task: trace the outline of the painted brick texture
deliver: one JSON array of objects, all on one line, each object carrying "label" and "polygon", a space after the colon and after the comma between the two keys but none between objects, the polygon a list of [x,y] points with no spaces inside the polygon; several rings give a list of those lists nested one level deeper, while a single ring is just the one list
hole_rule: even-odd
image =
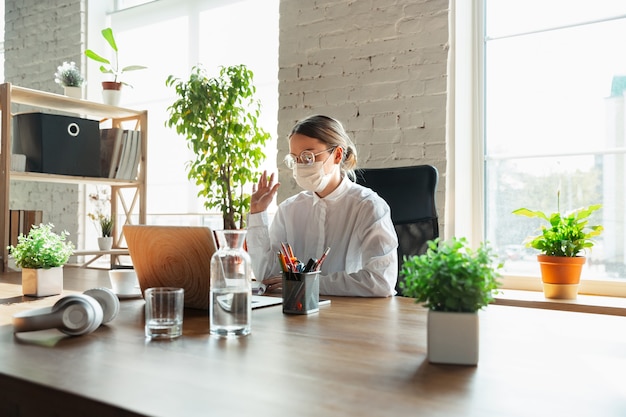
[{"label": "painted brick texture", "polygon": [[[63,94],[62,87],[54,83],[54,74],[58,65],[65,61],[74,61],[84,68],[83,46],[85,30],[84,26],[86,5],[86,0],[5,0],[5,81],[23,87]],[[17,181],[11,181],[10,207],[14,209],[33,210],[43,210],[43,222],[52,222],[55,226],[55,230],[67,230],[70,234],[70,239],[76,243],[81,237],[79,221],[79,186],[71,184],[37,183]],[[22,106],[15,106],[13,112],[33,111],[32,109]]]},{"label": "painted brick texture", "polygon": [[[341,120],[357,146],[359,166],[369,168],[423,164],[432,164],[439,170],[438,203],[441,220],[443,216],[446,159],[445,128],[446,124],[449,2],[445,0],[319,0],[282,0],[280,6],[278,150],[280,161],[288,151],[287,135],[296,121],[311,114],[325,114]],[[299,190],[287,169],[279,165],[281,184],[278,200],[282,201]]]}]

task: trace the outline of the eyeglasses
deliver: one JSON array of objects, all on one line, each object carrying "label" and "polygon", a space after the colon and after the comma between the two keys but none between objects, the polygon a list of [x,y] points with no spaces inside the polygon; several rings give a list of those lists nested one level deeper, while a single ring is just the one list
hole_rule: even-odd
[{"label": "eyeglasses", "polygon": [[308,166],[312,165],[316,160],[316,156],[322,154],[326,152],[333,151],[338,147],[334,146],[320,152],[316,153],[306,150],[300,153],[299,158],[292,154],[285,155],[284,162],[289,169],[293,169],[298,162],[303,165]]}]

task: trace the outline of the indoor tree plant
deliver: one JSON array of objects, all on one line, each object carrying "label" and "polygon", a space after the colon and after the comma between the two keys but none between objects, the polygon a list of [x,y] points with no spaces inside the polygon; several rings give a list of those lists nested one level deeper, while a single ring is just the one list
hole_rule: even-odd
[{"label": "indoor tree plant", "polygon": [[62,65],[58,66],[55,74],[55,82],[63,87],[65,95],[76,98],[82,98],[82,89],[84,82],[84,78],[75,62],[68,62],[64,61]]},{"label": "indoor tree plant", "polygon": [[219,208],[222,214],[224,229],[245,228],[245,213],[249,210],[250,196],[244,189],[247,184],[255,181],[257,175],[252,169],[258,168],[265,157],[263,147],[271,136],[258,125],[258,118],[260,114],[260,102],[254,98],[256,90],[253,84],[253,73],[244,64],[220,68],[219,77],[208,77],[205,70],[199,66],[194,67],[189,79],[185,81],[170,75],[165,82],[168,87],[174,87],[177,97],[176,101],[168,107],[169,118],[166,122],[167,127],[175,127],[177,133],[184,135],[189,147],[193,152],[195,159],[188,162],[188,177],[201,187],[198,196],[205,198],[204,206],[208,209]]},{"label": "indoor tree plant", "polygon": [[477,365],[479,353],[478,329],[479,323],[477,312],[493,301],[495,292],[500,284],[498,280],[502,264],[498,262],[491,248],[483,241],[475,251],[470,247],[466,238],[453,238],[448,241],[443,241],[439,238],[429,241],[426,253],[404,258],[400,273],[404,279],[400,284],[404,295],[415,298],[417,303],[421,303],[428,309],[427,328],[427,339],[428,361],[435,363],[445,363],[469,365]]},{"label": "indoor tree plant", "polygon": [[113,81],[102,81],[103,93],[103,97],[106,104],[118,105],[119,101],[122,85],[130,85],[121,80],[121,76],[126,72],[145,69],[145,66],[137,65],[133,65],[121,67],[119,63],[119,50],[112,30],[109,26],[101,31],[103,37],[114,52],[114,57],[112,61],[106,58],[90,49],[85,50],[85,55],[89,58],[102,64],[99,68],[103,74],[113,74]]},{"label": "indoor tree plant", "polygon": [[20,234],[16,246],[9,246],[8,251],[14,259],[17,266],[22,268],[22,280],[23,294],[37,297],[60,294],[63,289],[63,265],[68,261],[74,250],[73,242],[65,240],[70,233],[63,231],[58,234],[53,231],[54,225],[50,223],[46,224],[33,225],[28,235]]},{"label": "indoor tree plant", "polygon": [[546,220],[547,225],[541,225],[539,234],[528,237],[525,241],[526,246],[540,251],[538,258],[541,271],[544,293],[547,298],[576,299],[582,269],[586,258],[580,254],[594,246],[593,238],[599,236],[603,230],[603,225],[589,225],[589,217],[602,206],[598,204],[580,208],[564,214],[560,213],[560,191],[557,195],[557,211],[549,215],[541,211],[534,211],[523,207],[513,211],[513,214]]}]

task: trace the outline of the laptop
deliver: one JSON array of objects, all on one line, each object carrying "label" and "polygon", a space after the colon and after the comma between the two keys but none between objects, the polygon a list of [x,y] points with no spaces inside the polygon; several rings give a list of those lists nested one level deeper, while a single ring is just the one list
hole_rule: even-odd
[{"label": "laptop", "polygon": [[[210,276],[210,266],[211,258],[217,247],[213,232],[209,227],[189,226],[132,225],[123,225],[123,232],[142,293],[148,288],[155,287],[176,287],[185,289],[185,307],[208,310],[209,302]],[[252,308],[258,308],[281,304],[283,298],[257,295],[252,295]]]}]

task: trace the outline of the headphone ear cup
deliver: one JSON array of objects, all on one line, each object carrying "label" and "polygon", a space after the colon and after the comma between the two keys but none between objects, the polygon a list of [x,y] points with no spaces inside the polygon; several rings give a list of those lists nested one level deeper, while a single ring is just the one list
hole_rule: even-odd
[{"label": "headphone ear cup", "polygon": [[94,298],[101,306],[103,311],[103,315],[102,324],[105,324],[111,321],[118,315],[120,308],[120,303],[118,298],[112,290],[108,288],[96,288],[85,291],[84,294]]},{"label": "headphone ear cup", "polygon": [[86,334],[92,332],[98,328],[102,322],[103,316],[103,310],[100,304],[93,298],[89,296],[81,294],[77,294],[64,297],[58,301],[53,308],[53,312],[58,312],[61,316],[62,323],[58,330],[68,335],[75,336]]}]

